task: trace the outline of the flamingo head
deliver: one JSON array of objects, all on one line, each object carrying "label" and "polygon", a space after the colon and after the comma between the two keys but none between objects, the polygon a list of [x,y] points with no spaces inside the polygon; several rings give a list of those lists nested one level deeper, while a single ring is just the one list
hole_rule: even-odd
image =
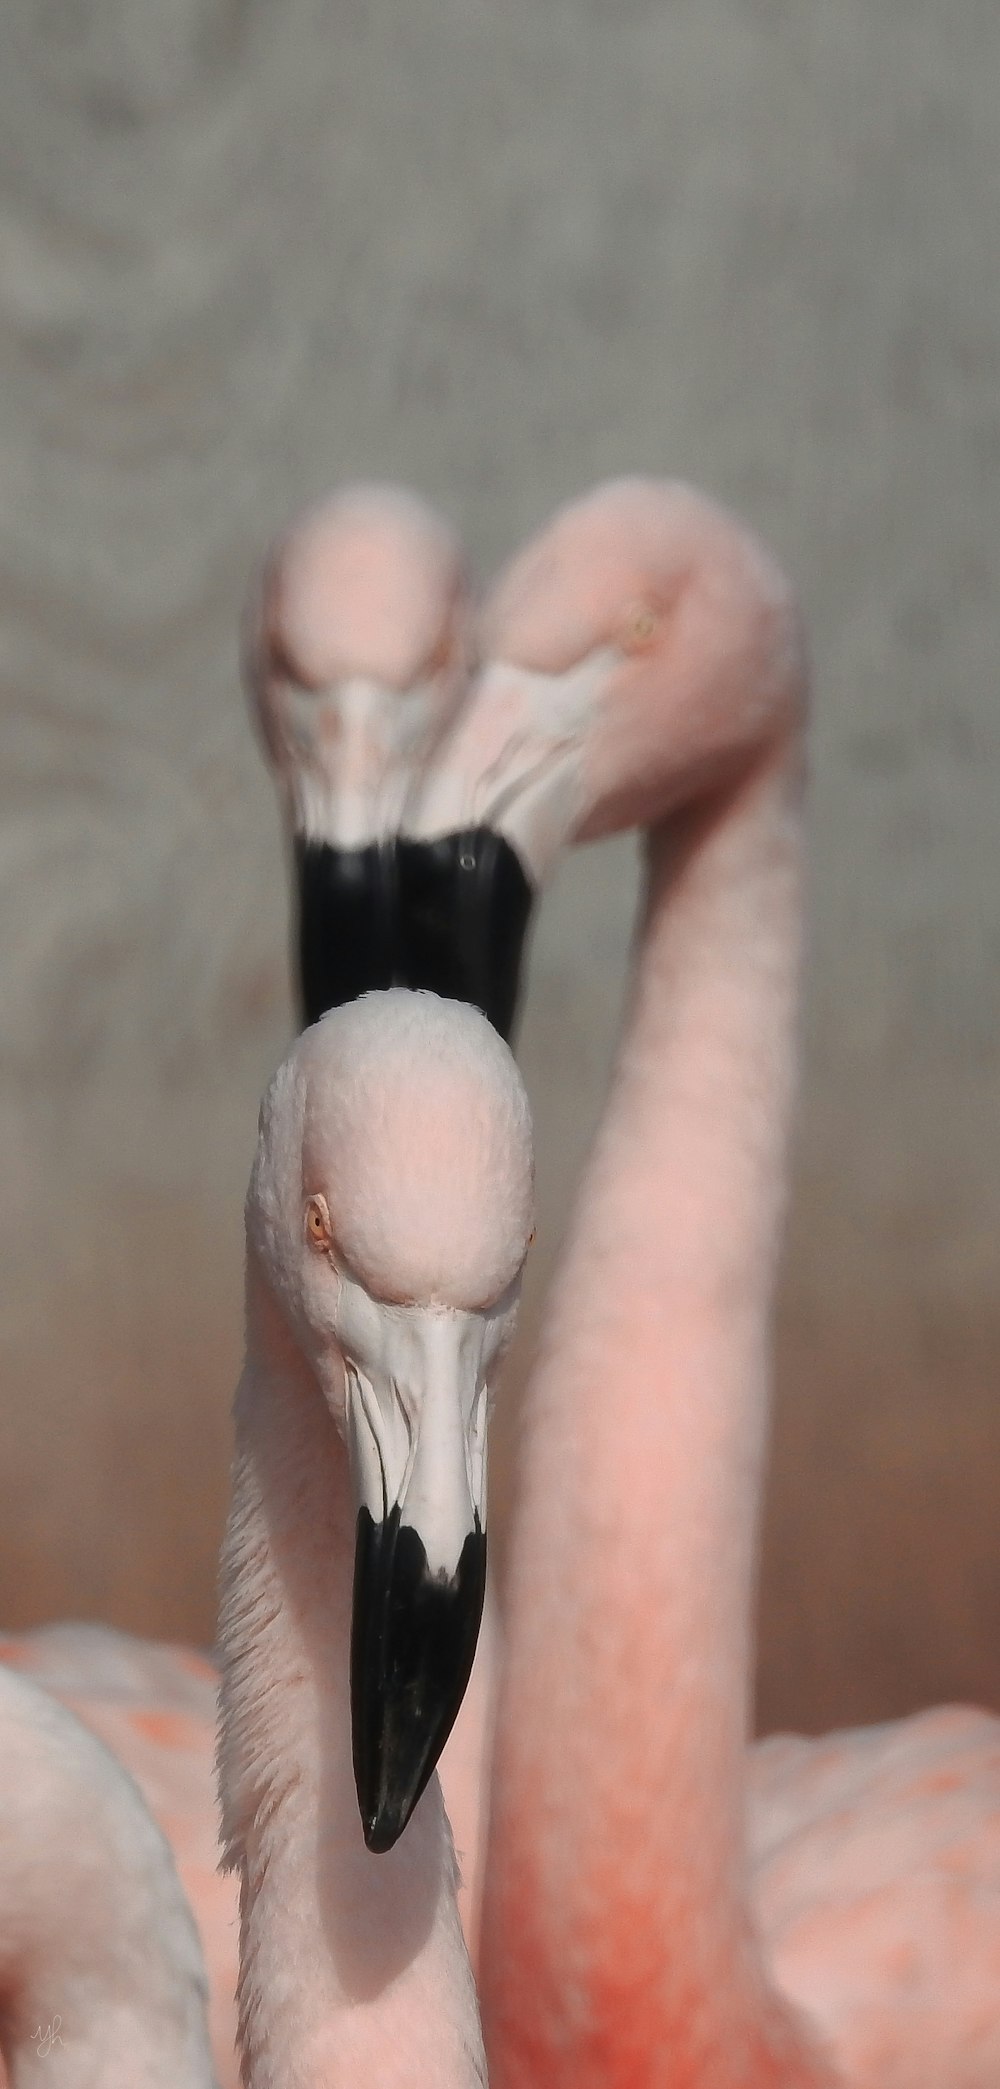
[{"label": "flamingo head", "polygon": [[723,510],[682,484],[640,477],[608,482],[565,508],[511,560],[482,611],[478,649],[483,665],[426,782],[424,802],[433,807],[446,785],[474,797],[478,816],[499,826],[539,883],[562,843],[648,823],[724,777],[795,713],[803,682],[802,643],[788,583],[762,547]]},{"label": "flamingo head", "polygon": [[449,992],[449,964],[454,941],[451,898],[430,904],[431,930],[443,943],[445,966],[417,953],[427,906],[418,893],[415,921],[403,920],[395,842],[407,796],[466,687],[472,613],[457,542],[440,519],[412,494],[393,486],[348,486],[299,518],[273,547],[247,608],[244,630],[245,678],[292,837],[298,901],[298,971],[304,1018],[312,1023],[330,1007],[399,981]]},{"label": "flamingo head", "polygon": [[446,723],[466,684],[471,615],[459,549],[447,526],[415,496],[402,488],[374,484],[347,487],[299,517],[271,548],[247,606],[244,625],[244,675],[265,748],[294,830],[302,839],[343,848],[362,847],[392,828],[413,772]]},{"label": "flamingo head", "polygon": [[354,1771],[365,1836],[372,1850],[390,1849],[404,1828],[445,1744],[470,1674],[485,1590],[486,1446],[490,1386],[514,1325],[522,1270],[532,1232],[533,1170],[530,1119],[523,1085],[507,1047],[484,1017],[467,1005],[399,989],[372,994],[332,1012],[299,1039],[266,1093],[247,1205],[248,1249],[316,1379],[349,1451],[357,1520],[351,1662]]}]

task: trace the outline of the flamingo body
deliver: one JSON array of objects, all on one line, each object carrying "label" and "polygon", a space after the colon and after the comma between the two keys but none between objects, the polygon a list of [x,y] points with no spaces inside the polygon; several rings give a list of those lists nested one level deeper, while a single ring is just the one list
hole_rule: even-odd
[{"label": "flamingo body", "polygon": [[238,2072],[235,2055],[238,1904],[233,1879],[220,1873],[215,1768],[218,1678],[213,1664],[193,1650],[148,1642],[104,1626],[60,1623],[0,1640],[0,1663],[30,1680],[73,1714],[129,1772],[171,1848],[180,1881],[196,1920],[209,1981],[209,2020],[215,2069],[223,2089],[237,2089]]},{"label": "flamingo body", "polygon": [[[214,2089],[206,2011],[208,1982],[194,1923],[168,1844],[131,1776],[122,1773],[121,1721],[111,1722],[110,1747],[102,1744],[106,1718],[80,1719],[73,1708],[81,1643],[57,1628],[48,1647],[22,1641],[5,1645],[0,1676],[0,2035],[11,2089],[34,2089],[47,2082],[70,2089]],[[188,1809],[205,1833],[204,1793],[190,1777],[182,1780],[185,1818],[170,1825],[186,1829]],[[82,1655],[89,1709],[94,1712],[92,1643]],[[218,2076],[227,2089],[235,2082],[230,2038],[227,2068]],[[64,1688],[41,1688],[37,1677],[44,1671]],[[105,1670],[119,1649],[102,1648]],[[194,1721],[195,1751],[202,1733]]]},{"label": "flamingo body", "polygon": [[848,2082],[896,2089],[985,2089],[1000,2076],[1000,1720],[978,1709],[954,1706],[931,1709],[899,1722],[830,1734],[816,1741],[782,1734],[756,1744],[750,1756],[749,1837],[753,1900],[770,1964],[780,1987],[820,2029]]},{"label": "flamingo body", "polygon": [[[236,2052],[239,1909],[236,1881],[222,1870],[215,1768],[218,1714],[218,1672],[214,1662],[194,1649],[146,1641],[103,1625],[60,1623],[0,1639],[0,1664],[21,1675],[65,1707],[98,1738],[135,1781],[173,1853],[180,1882],[196,1921],[209,1983],[208,2018],[214,2064],[220,2089],[238,2089],[239,2070]],[[491,1601],[485,1613],[477,1657],[462,1713],[441,1757],[440,1777],[456,1854],[458,1907],[473,1963],[477,1950],[480,1873],[497,1640],[496,1612]]]}]

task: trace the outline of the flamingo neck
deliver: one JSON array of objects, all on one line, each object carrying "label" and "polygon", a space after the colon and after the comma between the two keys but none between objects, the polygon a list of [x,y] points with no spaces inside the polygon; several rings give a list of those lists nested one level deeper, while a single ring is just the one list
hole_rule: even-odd
[{"label": "flamingo neck", "polygon": [[827,2081],[765,1979],[747,1903],[743,1818],[758,1501],[767,1412],[769,1318],[781,1212],[793,1058],[800,913],[799,750],[789,745],[719,799],[651,834],[648,890],[630,1012],[610,1102],[586,1177],[533,1386],[510,1590],[508,1666],[502,1700],[484,1921],[484,2009],[495,2084],[618,2089],[669,2079],[680,2089],[797,2089]]},{"label": "flamingo neck", "polygon": [[394,2089],[419,2078],[460,2089],[482,2082],[477,2004],[456,1908],[454,1858],[437,1780],[433,1779],[397,1847],[373,1857],[364,1845],[352,1770],[348,1661],[355,1529],[347,1453],[316,1382],[251,1255],[248,1259],[248,1359],[237,1397],[232,1503],[221,1565],[220,1651],[222,1682],[219,1762],[225,1852],[241,1881],[240,2032],[246,2089],[270,2089],[287,2081],[333,2089],[370,2077]]}]

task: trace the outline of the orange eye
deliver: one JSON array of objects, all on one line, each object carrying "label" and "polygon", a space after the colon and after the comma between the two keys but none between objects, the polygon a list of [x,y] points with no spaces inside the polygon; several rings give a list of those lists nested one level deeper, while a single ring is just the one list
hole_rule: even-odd
[{"label": "orange eye", "polygon": [[649,602],[637,601],[628,607],[622,624],[621,641],[626,651],[640,651],[646,648],[656,636],[660,623],[660,614]]},{"label": "orange eye", "polygon": [[321,1251],[327,1251],[332,1244],[332,1230],[325,1200],[320,1196],[311,1196],[307,1203],[305,1213],[305,1227],[307,1239],[311,1245]]}]

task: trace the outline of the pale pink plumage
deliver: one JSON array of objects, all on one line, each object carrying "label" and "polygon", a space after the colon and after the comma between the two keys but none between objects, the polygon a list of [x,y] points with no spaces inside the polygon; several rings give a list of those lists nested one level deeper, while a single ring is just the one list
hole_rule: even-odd
[{"label": "pale pink plumage", "polygon": [[[510,1658],[500,1712],[500,1753],[487,1894],[484,1976],[495,2089],[736,2089],[813,2089],[841,2082],[869,2089],[996,2089],[1000,2069],[1000,1723],[985,1713],[947,1708],[889,1727],[807,1741],[777,1736],[744,1755],[756,1497],[766,1413],[766,1325],[781,1195],[799,909],[798,786],[802,654],[781,578],[728,518],[683,489],[631,484],[591,497],[520,557],[498,592],[486,628],[497,660],[439,765],[448,808],[482,789],[473,743],[491,745],[493,799],[533,866],[543,868],[559,839],[644,822],[655,828],[641,958],[612,1104],[590,1168],[532,1394],[513,1556]],[[595,647],[600,659],[581,677],[523,797],[525,719]],[[136,1744],[134,1718],[122,1746],[156,1810],[162,1772]],[[205,1747],[190,1789],[197,1815],[208,1767]],[[95,1721],[71,1680],[66,1697]]]},{"label": "pale pink plumage", "polygon": [[[349,1678],[356,1514],[356,1414],[384,1400],[404,1422],[416,1471],[425,1400],[439,1395],[414,1365],[426,1332],[436,1359],[460,1339],[474,1363],[473,1380],[483,1393],[510,1328],[531,1225],[532,1171],[528,1107],[509,1051],[481,1015],[467,1006],[397,990],[334,1009],[294,1046],[266,1094],[247,1205],[247,1358],[237,1397],[232,1501],[220,1571],[221,1704],[219,1770],[225,1860],[240,1874],[240,2036],[246,2089],[321,2089],[375,2079],[386,2089],[468,2089],[485,2079],[476,1996],[457,1911],[454,1854],[437,1779],[432,1778],[401,1838],[381,1856],[365,1848],[353,1767]],[[401,1377],[384,1382],[372,1367],[383,1339],[397,1344]],[[320,1197],[331,1228],[318,1253],[307,1220]],[[393,1469],[389,1435],[378,1435],[383,1489]]]},{"label": "pale pink plumage", "polygon": [[[58,1629],[4,1645],[0,1676],[0,2042],[14,2089],[214,2089],[206,2013],[207,1979],[195,1926],[162,1830],[180,1835],[197,1819],[209,1867],[214,1853],[204,1788],[204,1710],[145,1713],[146,1722],[185,1724],[189,1751],[201,1756],[200,1775],[166,1776],[142,1724],[141,1702],[154,1672],[159,1696],[172,1657],[107,1635]],[[224,2089],[234,2082],[231,2042],[222,2026],[220,2079]],[[130,1753],[144,1773],[150,1806],[120,1764]],[[122,1697],[132,1700],[132,1746],[122,1749]]]},{"label": "pale pink plumage", "polygon": [[197,1922],[209,1980],[212,2051],[221,2089],[238,2089],[235,2049],[238,1906],[233,1879],[220,1875],[215,1769],[218,1676],[212,1663],[192,1650],[147,1642],[102,1626],[60,1623],[0,1640],[0,1660],[68,1708],[111,1752],[136,1781],[157,1824],[171,1844],[180,1880]]},{"label": "pale pink plumage", "polygon": [[978,1709],[945,1705],[884,1726],[835,1732],[817,1741],[782,1734],[756,1745],[750,1759],[749,1825],[752,1893],[772,1965],[782,1987],[827,2035],[847,2083],[876,2084],[878,2089],[987,2089],[1000,2079],[1000,1720]]},{"label": "pale pink plumage", "polygon": [[[779,572],[727,515],[684,488],[623,481],[570,508],[512,564],[487,614],[490,663],[454,738],[488,735],[491,704],[509,714],[519,673],[541,703],[545,684],[600,667],[577,731],[558,754],[563,831],[578,838],[648,825],[649,880],[630,1006],[609,1105],[582,1190],[529,1397],[512,1546],[507,1662],[500,1695],[482,1945],[484,2011],[493,2089],[961,2089],[995,2089],[1000,2079],[1000,1720],[958,1708],[823,1741],[768,1740],[746,1757],[756,1522],[767,1414],[768,1322],[784,1188],[801,908],[800,787],[804,673],[794,610]],[[543,808],[530,831],[552,849]]]},{"label": "pale pink plumage", "polygon": [[[465,689],[471,611],[460,551],[446,524],[404,488],[383,485],[347,486],[295,520],[273,547],[248,602],[244,623],[244,659],[249,691],[291,828],[314,838],[363,842],[395,826],[408,785]],[[0,1642],[0,1660],[28,1675],[74,1711],[132,1773],[173,1846],[183,1884],[196,1914],[211,1979],[213,2045],[222,2088],[236,2080],[237,1897],[231,1878],[220,1876],[214,1775],[217,1674],[203,1657],[90,1626],[56,1626]],[[489,1599],[481,1646],[459,1722],[440,1767],[459,1863],[458,1904],[471,1941],[474,1923],[495,1622]]]},{"label": "pale pink plumage", "polygon": [[[447,523],[409,488],[389,483],[346,484],[298,515],[273,542],[248,594],[243,627],[244,677],[289,834],[294,837],[359,846],[394,832],[437,744],[464,697],[472,655],[474,604],[462,549]],[[459,1907],[471,1950],[476,1942],[497,1623],[496,1600],[491,1576],[475,1666],[458,1721],[441,1759],[440,1775],[460,1866]]]}]

